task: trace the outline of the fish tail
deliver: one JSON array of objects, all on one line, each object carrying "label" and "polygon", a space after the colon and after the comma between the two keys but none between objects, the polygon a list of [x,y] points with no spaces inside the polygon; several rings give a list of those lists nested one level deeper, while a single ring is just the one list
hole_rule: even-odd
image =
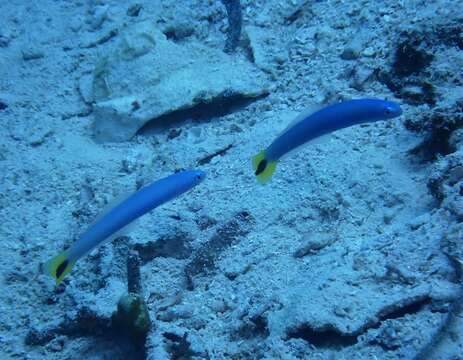
[{"label": "fish tail", "polygon": [[70,272],[75,262],[69,259],[67,251],[62,252],[45,263],[45,268],[48,273],[56,280],[56,284],[59,285],[62,281],[65,276]]},{"label": "fish tail", "polygon": [[260,152],[252,158],[252,163],[255,174],[259,182],[263,184],[267,183],[270,179],[274,172],[276,168],[277,162],[275,161],[268,161],[266,158],[265,149]]}]

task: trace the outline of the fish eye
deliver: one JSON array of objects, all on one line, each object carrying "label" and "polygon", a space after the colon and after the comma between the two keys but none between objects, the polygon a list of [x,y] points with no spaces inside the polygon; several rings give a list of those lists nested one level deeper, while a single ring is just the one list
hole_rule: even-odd
[{"label": "fish eye", "polygon": [[386,107],[386,108],[385,110],[386,114],[390,115],[388,114],[392,114],[392,109],[390,107]]}]

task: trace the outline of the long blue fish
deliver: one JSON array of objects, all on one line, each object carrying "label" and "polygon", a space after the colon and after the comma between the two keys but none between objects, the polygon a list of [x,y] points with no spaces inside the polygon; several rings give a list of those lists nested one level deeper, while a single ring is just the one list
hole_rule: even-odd
[{"label": "long blue fish", "polygon": [[160,205],[173,199],[191,189],[202,181],[205,177],[205,173],[197,170],[179,172],[154,182],[147,186],[142,188],[117,205],[88,228],[72,246],[58,255],[51,259],[45,264],[45,268],[55,279],[58,285],[71,270],[76,261],[88,253],[106,240],[111,239],[113,235],[136,219]]},{"label": "long blue fish", "polygon": [[376,99],[357,99],[331,105],[311,114],[307,114],[303,113],[295,119],[295,124],[286,129],[282,134],[273,141],[269,147],[253,157],[252,162],[255,174],[259,182],[264,183],[268,182],[276,169],[276,165],[280,158],[286,154],[307,142],[321,136],[343,128],[363,123],[389,119],[402,115],[402,111],[399,105],[393,102]]}]

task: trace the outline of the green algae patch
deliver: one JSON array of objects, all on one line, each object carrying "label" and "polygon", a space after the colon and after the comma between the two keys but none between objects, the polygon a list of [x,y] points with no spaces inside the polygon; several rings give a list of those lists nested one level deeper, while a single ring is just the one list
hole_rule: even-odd
[{"label": "green algae patch", "polygon": [[129,336],[134,340],[140,341],[144,341],[148,332],[151,328],[152,324],[150,319],[148,310],[145,302],[138,294],[132,293],[122,295],[117,306],[117,311],[112,316],[113,327],[117,330]]}]

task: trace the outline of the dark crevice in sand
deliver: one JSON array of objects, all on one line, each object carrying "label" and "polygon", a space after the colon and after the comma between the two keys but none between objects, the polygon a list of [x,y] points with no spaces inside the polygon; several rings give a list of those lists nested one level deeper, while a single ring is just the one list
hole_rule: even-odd
[{"label": "dark crevice in sand", "polygon": [[193,120],[195,122],[206,123],[215,119],[240,110],[244,108],[253,102],[263,97],[264,96],[253,98],[244,97],[238,94],[223,94],[222,96],[218,97],[207,103],[201,102],[190,108],[174,111],[151,120],[142,127],[137,133],[141,135],[147,135],[175,127],[181,127],[189,121]]},{"label": "dark crevice in sand", "polygon": [[407,315],[411,315],[418,314],[426,306],[432,304],[432,299],[428,296],[417,298],[403,304],[390,306],[380,311],[377,317],[379,319],[370,323],[366,323],[360,330],[352,333],[344,333],[331,324],[329,324],[318,329],[311,326],[307,323],[304,323],[294,329],[287,332],[287,339],[302,339],[308,342],[317,348],[326,349],[332,349],[339,350],[345,347],[353,346],[358,343],[358,336],[365,334],[368,330],[380,328],[384,321],[401,318]]},{"label": "dark crevice in sand", "polygon": [[331,325],[326,327],[323,329],[313,329],[309,324],[304,324],[293,330],[288,333],[288,338],[302,339],[308,342],[318,348],[329,348],[338,349],[344,347],[355,345],[357,342],[357,335],[345,335]]},{"label": "dark crevice in sand", "polygon": [[197,161],[197,164],[201,166],[202,165],[208,164],[213,158],[217,156],[221,156],[225,155],[226,152],[233,147],[233,144],[228,144],[228,145],[219,150],[216,151],[211,154],[207,154],[209,155],[203,157]]}]

